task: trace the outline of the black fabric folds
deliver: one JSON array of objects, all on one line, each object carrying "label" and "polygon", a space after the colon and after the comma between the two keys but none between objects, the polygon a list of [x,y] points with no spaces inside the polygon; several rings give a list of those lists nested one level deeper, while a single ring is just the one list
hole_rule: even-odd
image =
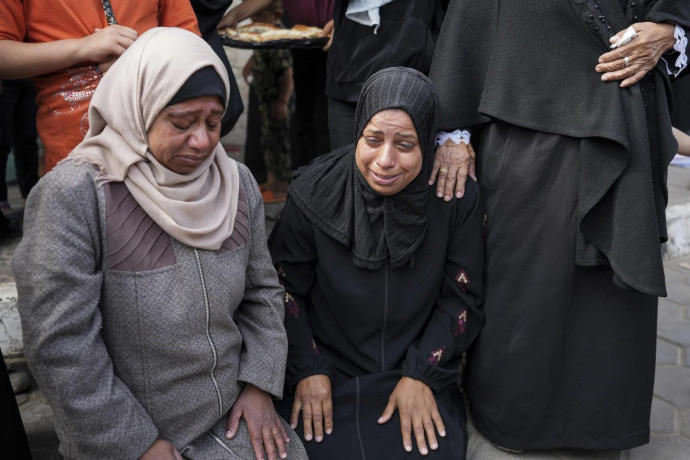
[{"label": "black fabric folds", "polygon": [[576,263],[581,266],[611,265],[616,284],[657,296],[666,294],[659,243],[667,239],[664,213],[667,191],[663,172],[678,148],[671,133],[668,100],[670,86],[665,64],[660,61],[642,83],[628,88],[619,88],[619,82],[602,82],[595,69],[599,56],[609,50],[609,37],[638,21],[669,22],[690,29],[690,2],[641,0],[628,3],[624,11],[619,0],[574,0],[533,4],[518,0],[457,1],[449,7],[429,75],[443,97],[439,110],[442,130],[473,126],[492,120],[500,120],[524,128],[583,139],[580,167],[580,188],[578,210],[578,242]]},{"label": "black fabric folds", "polygon": [[[366,81],[360,96],[355,119],[353,144],[316,159],[310,165],[295,172],[290,188],[290,196],[314,225],[350,249],[355,266],[374,270],[389,261],[393,269],[409,264],[427,231],[429,187],[427,182],[433,161],[434,145],[437,122],[437,94],[430,80],[418,71],[408,68],[396,67],[379,71]],[[369,120],[377,113],[387,109],[400,109],[408,113],[414,124],[422,150],[423,164],[420,174],[403,190],[393,196],[381,196],[371,189],[357,168],[355,160],[356,144]],[[329,190],[329,194],[319,194],[318,190]]]}]

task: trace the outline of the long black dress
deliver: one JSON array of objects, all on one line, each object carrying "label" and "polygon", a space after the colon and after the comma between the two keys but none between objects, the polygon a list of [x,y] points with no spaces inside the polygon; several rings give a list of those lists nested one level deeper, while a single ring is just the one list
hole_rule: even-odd
[{"label": "long black dress", "polygon": [[655,363],[657,296],[666,295],[659,243],[666,238],[664,211],[666,200],[665,169],[676,148],[670,132],[670,118],[666,98],[669,80],[663,62],[637,85],[621,90],[619,82],[603,83],[595,69],[599,56],[608,50],[608,38],[632,23],[647,21],[690,25],[690,3],[671,1],[580,0],[549,2],[455,0],[449,7],[430,74],[441,94],[442,128],[472,127],[478,158],[479,179],[487,205],[488,223],[485,302],[486,326],[468,356],[467,388],[474,425],[493,443],[515,449],[575,448],[590,449],[625,449],[648,442]]},{"label": "long black dress", "polygon": [[[303,378],[317,374],[329,375],[332,383],[335,430],[320,443],[305,442],[310,458],[318,460],[396,458],[423,458],[416,449],[407,454],[403,448],[398,414],[384,426],[377,423],[395,386],[403,375],[425,382],[433,391],[447,431],[446,438],[439,438],[439,449],[433,456],[440,459],[463,459],[467,440],[465,417],[457,385],[463,352],[477,335],[484,320],[481,309],[483,249],[482,227],[484,215],[475,183],[470,183],[465,198],[448,203],[434,199],[430,203],[428,231],[411,264],[394,270],[387,264],[378,269],[365,269],[355,266],[348,248],[315,227],[290,198],[271,236],[270,251],[285,289],[286,325],[289,343],[285,398],[277,406],[279,413],[289,419],[296,384]],[[296,432],[303,436],[301,420]]]}]

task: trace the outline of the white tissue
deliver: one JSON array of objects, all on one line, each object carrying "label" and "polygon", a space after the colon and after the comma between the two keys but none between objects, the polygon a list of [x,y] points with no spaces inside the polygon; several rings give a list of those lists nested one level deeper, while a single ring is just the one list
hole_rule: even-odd
[{"label": "white tissue", "polygon": [[611,49],[615,49],[624,45],[631,41],[634,38],[638,36],[637,32],[630,26],[619,39],[612,46],[611,44]]}]

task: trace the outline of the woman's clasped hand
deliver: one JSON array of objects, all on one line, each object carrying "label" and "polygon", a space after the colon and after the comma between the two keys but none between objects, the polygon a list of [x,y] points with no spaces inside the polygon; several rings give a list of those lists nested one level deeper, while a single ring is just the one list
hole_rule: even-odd
[{"label": "woman's clasped hand", "polygon": [[[665,23],[642,22],[631,25],[637,34],[630,42],[602,55],[596,67],[596,71],[602,73],[601,81],[621,81],[620,87],[628,87],[637,83],[651,70],[655,67],[663,54],[672,49],[675,42],[674,33],[675,26]],[[612,45],[616,43],[625,32],[624,30],[619,32],[610,39]]]}]

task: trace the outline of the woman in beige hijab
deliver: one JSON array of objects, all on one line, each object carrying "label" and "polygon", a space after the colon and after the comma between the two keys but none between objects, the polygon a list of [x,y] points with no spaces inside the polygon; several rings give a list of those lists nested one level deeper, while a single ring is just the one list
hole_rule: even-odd
[{"label": "woman in beige hijab", "polygon": [[33,189],[26,206],[24,237],[14,258],[27,361],[54,411],[61,452],[65,458],[248,459],[306,458],[298,438],[274,412],[272,398],[282,397],[286,349],[281,288],[266,248],[262,202],[258,188],[247,169],[228,158],[219,143],[220,124],[229,95],[228,77],[222,63],[202,39],[182,29],[158,28],[143,34],[111,68],[94,95],[89,112],[90,129],[84,141]]}]

